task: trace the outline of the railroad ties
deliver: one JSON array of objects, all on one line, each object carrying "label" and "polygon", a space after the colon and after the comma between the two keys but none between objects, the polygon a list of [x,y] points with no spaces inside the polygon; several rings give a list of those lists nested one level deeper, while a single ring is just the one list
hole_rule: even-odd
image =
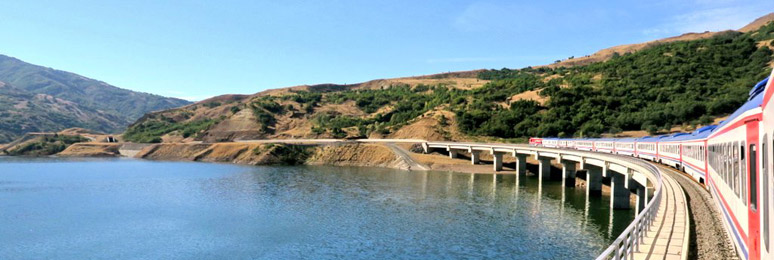
[{"label": "railroad ties", "polygon": [[533,157],[539,163],[537,174],[540,179],[549,179],[551,168],[551,160],[555,161],[562,166],[562,180],[566,187],[573,187],[576,175],[585,174],[587,196],[601,196],[602,178],[610,178],[611,209],[626,209],[630,207],[629,197],[632,192],[638,197],[635,206],[637,217],[597,259],[687,259],[689,234],[690,233],[687,203],[682,187],[672,178],[662,173],[662,169],[646,161],[626,156],[603,153],[519,145],[441,142],[426,142],[421,145],[426,153],[435,150],[447,152],[451,158],[458,158],[458,154],[464,152],[470,154],[471,163],[476,164],[480,163],[480,153],[484,152],[492,155],[493,171],[502,172],[503,156],[510,155],[516,159],[515,171],[510,173],[522,175],[526,174],[526,157]]}]

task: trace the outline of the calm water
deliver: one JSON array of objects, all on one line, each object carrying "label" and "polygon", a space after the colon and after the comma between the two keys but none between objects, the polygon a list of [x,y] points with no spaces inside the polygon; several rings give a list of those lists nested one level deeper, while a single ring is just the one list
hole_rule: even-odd
[{"label": "calm water", "polygon": [[374,168],[308,167],[251,167],[222,164],[155,162],[124,159],[24,159],[0,157],[0,259],[75,259],[98,258],[167,259],[171,258],[222,259],[326,259],[331,258],[426,259],[471,258],[565,259],[594,258],[632,220],[632,211],[616,211],[611,215],[606,197],[587,202],[583,190],[562,189],[557,182],[545,183],[540,189],[536,178],[499,177],[495,180],[491,175],[407,172]]}]

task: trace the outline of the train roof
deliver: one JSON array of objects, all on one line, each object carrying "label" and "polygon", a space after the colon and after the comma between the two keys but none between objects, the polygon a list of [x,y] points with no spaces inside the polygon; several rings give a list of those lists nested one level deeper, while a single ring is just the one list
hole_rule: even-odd
[{"label": "train roof", "polygon": [[637,139],[638,142],[657,142],[661,139],[667,137],[666,135],[662,135],[660,136],[648,136],[642,137]]},{"label": "train roof", "polygon": [[673,141],[677,141],[682,140],[690,136],[690,133],[676,133],[672,134],[663,136],[660,136],[659,141],[665,141],[663,142]]},{"label": "train roof", "polygon": [[636,138],[619,138],[614,141],[621,142],[634,142],[638,139]]},{"label": "train roof", "polygon": [[761,94],[765,88],[766,83],[767,83],[769,79],[768,77],[761,81],[754,86],[749,93],[750,95],[747,102],[746,102],[738,109],[727,118],[727,119],[720,123],[716,129],[721,129],[723,128],[735,119],[747,111],[754,109],[761,106],[763,98]]},{"label": "train roof", "polygon": [[705,139],[712,133],[712,129],[715,129],[716,125],[710,125],[712,126],[707,126],[700,128],[697,130],[690,133],[684,133],[681,135],[674,136],[668,139],[664,140],[665,141],[681,141],[700,140]]}]

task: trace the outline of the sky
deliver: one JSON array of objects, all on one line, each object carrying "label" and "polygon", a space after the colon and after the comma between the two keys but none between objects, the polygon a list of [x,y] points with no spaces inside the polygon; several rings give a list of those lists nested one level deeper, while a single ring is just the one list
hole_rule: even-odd
[{"label": "sky", "polygon": [[113,1],[45,1],[0,1],[0,53],[35,64],[76,73],[123,88],[196,101],[220,94],[252,94],[266,89],[308,84],[332,83],[349,84],[375,79],[412,76],[487,68],[516,68],[546,64],[572,56],[583,56],[611,46],[647,41],[686,33],[737,29],[759,17],[774,11],[774,1],[701,0],[605,1],[405,1],[401,0],[341,1],[257,1],[157,1],[153,0]]}]

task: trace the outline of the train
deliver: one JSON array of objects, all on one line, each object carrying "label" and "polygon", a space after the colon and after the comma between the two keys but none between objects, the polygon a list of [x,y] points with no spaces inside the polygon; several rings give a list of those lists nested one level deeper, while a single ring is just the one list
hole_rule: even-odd
[{"label": "train", "polygon": [[721,213],[721,218],[730,239],[734,244],[739,258],[752,260],[765,259],[774,259],[774,226],[771,219],[774,215],[774,177],[772,173],[774,166],[774,113],[774,71],[770,76],[754,85],[746,102],[726,119],[718,124],[702,127],[690,133],[683,133],[635,138],[585,138],[577,139],[542,137],[529,138],[529,145],[554,148],[571,149],[615,154],[635,157],[670,166],[683,172],[708,190]]}]

